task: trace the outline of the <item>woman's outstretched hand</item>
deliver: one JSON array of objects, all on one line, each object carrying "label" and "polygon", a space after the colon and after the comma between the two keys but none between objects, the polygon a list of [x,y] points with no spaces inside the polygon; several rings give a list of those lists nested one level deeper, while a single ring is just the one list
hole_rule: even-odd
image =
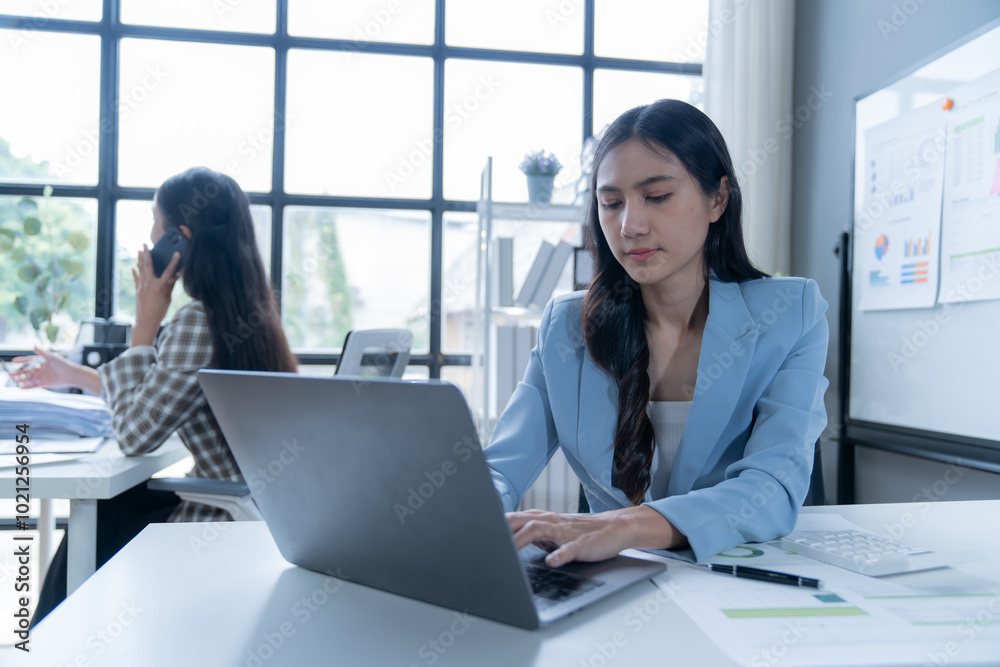
[{"label": "woman's outstretched hand", "polygon": [[546,565],[556,567],[572,561],[598,561],[613,557],[628,548],[674,548],[687,541],[662,514],[647,506],[637,506],[590,515],[568,515],[536,510],[513,512],[506,515],[518,549],[531,544],[551,552],[546,558]]},{"label": "woman's outstretched hand", "polygon": [[170,306],[173,287],[180,276],[178,272],[181,257],[180,253],[175,252],[169,264],[159,278],[155,274],[149,249],[144,245],[138,256],[137,269],[131,269],[136,289],[136,321],[131,334],[131,346],[153,345],[160,325]]},{"label": "woman's outstretched hand", "polygon": [[10,377],[20,388],[31,388],[42,387],[46,388],[69,387],[77,386],[77,365],[61,356],[35,347],[35,355],[18,357],[13,359],[13,363],[23,364],[20,368],[10,371]]}]

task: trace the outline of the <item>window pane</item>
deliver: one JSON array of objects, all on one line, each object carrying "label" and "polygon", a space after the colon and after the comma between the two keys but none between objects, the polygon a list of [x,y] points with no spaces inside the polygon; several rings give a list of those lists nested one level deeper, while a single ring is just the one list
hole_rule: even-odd
[{"label": "window pane", "polygon": [[0,347],[30,350],[36,344],[47,348],[69,346],[75,339],[80,319],[94,316],[96,262],[96,201],[89,199],[14,196],[0,196]]},{"label": "window pane", "polygon": [[609,57],[678,62],[703,62],[707,40],[708,0],[686,0],[682,2],[664,2],[660,0],[596,0],[595,13],[595,55]]},{"label": "window pane", "polygon": [[698,76],[687,76],[671,74],[625,71],[605,69],[596,69],[594,75],[594,133],[598,133],[622,113],[636,106],[647,104],[662,98],[672,98],[684,101],[701,108],[703,99],[703,79]]},{"label": "window pane", "polygon": [[354,53],[293,50],[289,53],[288,92],[289,108],[295,111],[288,124],[285,187],[288,192],[353,196],[428,198],[431,193],[433,142],[432,106],[433,102],[433,68],[431,59]]},{"label": "window pane", "polygon": [[[0,7],[0,11],[4,14],[38,17],[46,19],[96,21],[100,21],[103,13],[102,0],[60,0],[56,2],[46,2],[38,0],[4,0]],[[43,26],[44,22],[26,22],[25,28],[19,31],[24,37],[28,37],[27,32]]]},{"label": "window pane", "polygon": [[441,309],[442,321],[442,347],[445,354],[470,353],[482,346],[476,339],[477,312],[475,305],[475,297],[478,243],[478,227],[477,216],[471,213],[445,212],[443,216],[444,226]]},{"label": "window pane", "polygon": [[446,4],[446,43],[454,46],[578,54],[583,54],[584,2],[539,2],[535,0],[510,0],[500,3],[486,3],[481,0],[448,0]]},{"label": "window pane", "polygon": [[336,366],[334,365],[318,365],[312,364],[308,365],[300,364],[298,367],[298,372],[302,375],[310,377],[331,377],[335,374]]},{"label": "window pane", "polygon": [[457,385],[462,392],[471,411],[474,416],[478,415],[482,410],[481,386],[482,378],[471,366],[443,366],[441,370],[441,379]]},{"label": "window pane", "polygon": [[100,60],[100,38],[95,36],[0,30],[0,63],[5,93],[0,108],[0,181],[19,181],[94,185],[98,179]]},{"label": "window pane", "polygon": [[[299,365],[298,370],[299,374],[311,377],[332,377],[335,373],[336,365],[311,365]],[[405,368],[403,376],[403,380],[425,380],[429,378],[429,367],[417,365],[410,365]]]},{"label": "window pane", "polygon": [[555,203],[566,203],[572,200],[573,185],[578,177],[582,130],[582,69],[571,67],[449,59],[445,66],[444,169],[444,193],[447,198],[473,200],[479,198],[480,176],[488,156],[494,157],[493,199],[504,201],[527,201],[526,178],[517,168],[526,152],[542,149],[553,152],[565,166],[556,179]]},{"label": "window pane", "polygon": [[[152,247],[150,235],[153,223],[152,201],[122,200],[116,204],[116,260],[115,312],[118,317],[133,320],[135,316],[135,287],[131,271],[135,267],[139,250],[145,245]],[[271,208],[266,206],[250,205],[258,248],[261,253],[266,270],[270,271]],[[178,309],[191,301],[180,280],[173,291],[171,304],[164,321],[169,320]]]},{"label": "window pane", "polygon": [[123,186],[157,187],[167,178],[195,165],[203,165],[226,173],[235,178],[244,190],[270,191],[271,185],[274,114],[274,51],[270,48],[190,43],[139,39],[123,39],[121,44],[119,182]]},{"label": "window pane", "polygon": [[123,23],[182,28],[263,33],[274,33],[276,23],[276,0],[216,0],[209,2],[205,0],[171,0],[167,2],[152,2],[148,0],[122,0],[121,15]]},{"label": "window pane", "polygon": [[287,207],[284,218],[282,304],[284,328],[293,348],[297,350],[339,350],[347,332],[353,329],[390,328],[409,328],[414,334],[413,353],[425,353],[429,348],[430,212],[306,207]]},{"label": "window pane", "polygon": [[353,40],[352,49],[362,52],[370,41],[384,42],[424,44],[433,44],[435,0],[357,0],[335,3],[325,0],[289,0],[288,30],[290,34],[299,36]]}]

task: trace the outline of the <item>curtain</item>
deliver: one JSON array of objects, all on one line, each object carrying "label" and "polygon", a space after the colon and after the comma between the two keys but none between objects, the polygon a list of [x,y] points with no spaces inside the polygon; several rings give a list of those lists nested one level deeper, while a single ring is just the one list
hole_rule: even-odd
[{"label": "curtain", "polygon": [[744,235],[751,260],[765,272],[789,274],[790,266],[792,137],[798,121],[792,114],[792,101],[794,30],[794,0],[710,0],[708,31],[704,69],[704,110],[718,126],[726,140],[735,165],[744,200]]}]

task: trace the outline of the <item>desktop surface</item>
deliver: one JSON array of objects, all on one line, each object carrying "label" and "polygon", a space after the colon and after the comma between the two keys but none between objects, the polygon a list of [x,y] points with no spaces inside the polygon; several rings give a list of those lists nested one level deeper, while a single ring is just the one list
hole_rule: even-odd
[{"label": "desktop surface", "polygon": [[[263,522],[231,524],[151,525],[32,632],[32,653],[9,664],[42,665],[167,665],[188,664],[253,666],[302,665],[334,660],[338,664],[404,665],[569,665],[655,664],[667,660],[672,664],[708,666],[736,664],[654,583],[642,583],[541,630],[525,631],[299,569],[282,560]],[[803,509],[803,513],[836,513],[868,530],[903,532],[901,540],[934,547],[982,547],[988,559],[959,565],[953,575],[1000,583],[1000,504],[999,500],[860,506],[828,506]],[[991,664],[975,657],[1000,646],[997,636],[990,628],[960,647],[947,664]],[[915,585],[941,585],[944,570],[898,575]]]}]

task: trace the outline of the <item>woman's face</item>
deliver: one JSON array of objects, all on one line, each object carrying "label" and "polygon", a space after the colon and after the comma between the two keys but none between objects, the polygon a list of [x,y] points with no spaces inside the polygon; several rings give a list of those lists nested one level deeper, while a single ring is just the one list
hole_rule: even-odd
[{"label": "woman's face", "polygon": [[667,282],[678,284],[705,277],[704,247],[710,225],[719,219],[728,201],[729,187],[725,177],[717,193],[707,197],[677,157],[665,149],[655,152],[636,139],[630,139],[611,150],[599,166],[596,175],[596,192],[600,225],[613,254],[632,279],[641,285],[655,285]]}]

